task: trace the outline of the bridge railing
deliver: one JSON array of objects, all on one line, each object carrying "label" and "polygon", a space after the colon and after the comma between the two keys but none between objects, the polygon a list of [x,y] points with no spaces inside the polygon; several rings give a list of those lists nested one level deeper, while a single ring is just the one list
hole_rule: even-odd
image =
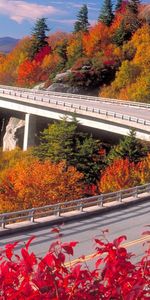
[{"label": "bridge railing", "polygon": [[61,92],[56,92],[44,90],[40,90],[24,88],[10,86],[0,85],[0,90],[11,90],[20,91],[26,93],[31,93],[37,95],[35,94],[50,95],[50,96],[52,95],[56,97],[60,96],[66,98],[71,98],[87,100],[94,101],[100,101],[123,105],[128,106],[132,106],[144,108],[150,108],[150,104],[148,103],[139,102],[131,101],[121,100],[110,98],[100,97],[84,95],[76,94]]},{"label": "bridge railing", "polygon": [[[115,112],[116,111],[111,111],[103,109],[96,108],[92,106],[88,106],[88,102],[87,101],[87,105],[82,105],[78,103],[76,103],[59,100],[51,94],[47,94],[32,92],[31,93],[29,89],[22,89],[18,88],[18,90],[14,89],[16,88],[10,89],[2,89],[0,86],[0,93],[17,97],[24,99],[32,100],[33,101],[47,103],[52,104],[57,106],[62,106],[64,110],[64,108],[70,108],[75,110],[79,109],[78,110],[87,112],[94,113],[108,117],[112,117],[116,119],[120,119],[131,122],[137,123],[137,124],[150,126],[150,121],[142,118],[138,118],[134,116],[129,115]],[[72,94],[71,94],[73,99],[77,99]],[[79,95],[78,95],[78,99],[81,96]],[[60,92],[60,96],[62,97],[62,95]],[[81,97],[80,99],[82,99],[82,95]],[[58,92],[57,95],[58,97]]]},{"label": "bridge railing", "polygon": [[38,219],[43,217],[56,216],[60,217],[65,213],[74,211],[78,211],[82,212],[87,210],[87,208],[89,208],[97,206],[97,208],[105,206],[108,202],[119,201],[117,202],[122,202],[126,199],[130,197],[133,199],[137,199],[140,195],[147,193],[150,194],[150,183],[144,185],[131,188],[110,193],[102,194],[99,195],[86,198],[83,198],[76,200],[49,205],[44,206],[30,209],[12,212],[0,214],[0,224],[1,228],[5,228],[7,224],[10,224],[27,220],[33,223],[34,222]]}]

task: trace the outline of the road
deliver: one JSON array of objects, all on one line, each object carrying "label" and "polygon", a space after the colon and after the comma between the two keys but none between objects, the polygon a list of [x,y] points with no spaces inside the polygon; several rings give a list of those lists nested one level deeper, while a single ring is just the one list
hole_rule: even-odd
[{"label": "road", "polygon": [[[108,101],[103,101],[100,97],[99,101],[86,99],[85,98],[81,99],[75,95],[72,95],[72,97],[67,96],[63,97],[59,92],[57,96],[52,94],[48,95],[47,92],[42,91],[44,92],[33,91],[29,90],[28,92],[22,90],[21,93],[22,94],[20,99],[24,99],[26,103],[30,103],[32,99],[36,103],[34,104],[39,105],[43,103],[48,105],[50,99],[51,104],[57,101],[57,105],[61,105],[63,108],[63,103],[65,102],[67,108],[67,104],[68,102],[68,106],[74,105],[73,108],[78,108],[80,105],[80,109],[84,111],[87,106],[89,111],[93,109],[99,109],[103,111],[108,111],[114,113],[121,114],[132,117],[145,120],[150,121],[150,108],[145,107],[141,107],[135,106],[123,104],[123,100],[122,102],[114,103],[112,103]],[[15,101],[15,97],[20,97],[20,92],[18,91],[13,90],[10,92],[14,95],[14,99]],[[0,91],[0,92],[4,98],[4,96],[9,99],[9,95],[7,93],[3,95],[1,89]],[[43,100],[40,99],[43,98]],[[29,99],[26,98],[28,97]]]},{"label": "road", "polygon": [[[150,205],[147,201],[142,203],[135,206],[122,209],[111,212],[101,215],[94,216],[88,219],[84,219],[64,224],[61,226],[62,240],[67,242],[76,240],[80,242],[76,248],[73,260],[83,255],[89,256],[87,260],[91,260],[90,256],[94,251],[94,237],[98,238],[102,235],[102,230],[107,229],[109,230],[108,239],[111,240],[121,235],[127,235],[128,239],[125,242],[126,246],[130,252],[136,253],[136,262],[143,255],[144,249],[142,245],[144,241],[148,240],[148,237],[141,237],[142,232],[147,230],[146,225],[150,224]],[[8,243],[14,242],[16,240],[20,242],[17,248],[17,252],[21,247],[31,236],[35,235],[36,237],[33,241],[30,249],[35,252],[38,256],[42,257],[48,249],[50,244],[55,238],[55,234],[50,232],[52,228],[49,226],[43,228],[32,231],[27,231],[22,233],[10,235],[5,237],[0,238],[0,248],[2,248]]]},{"label": "road", "polygon": [[[80,99],[72,98],[74,99],[69,98],[69,97],[64,99],[62,96],[62,99],[59,95],[58,101],[64,101],[69,103],[73,103],[82,106],[89,106],[87,107],[95,108],[103,110],[110,111],[131,116],[148,120],[150,120],[150,109],[141,107],[129,106],[126,105],[102,101],[101,100],[99,101]],[[56,97],[50,96],[51,99],[56,99]],[[48,97],[47,98],[48,100]]]}]

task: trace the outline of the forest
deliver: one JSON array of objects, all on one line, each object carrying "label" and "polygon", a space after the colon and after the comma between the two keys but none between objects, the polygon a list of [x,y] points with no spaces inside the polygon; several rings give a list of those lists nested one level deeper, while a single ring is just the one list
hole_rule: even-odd
[{"label": "forest", "polygon": [[0,84],[32,88],[36,85],[43,82],[45,88],[55,82],[55,76],[69,70],[66,80],[71,86],[82,87],[84,90],[97,88],[97,92],[98,96],[143,102],[150,102],[150,75],[149,71],[150,67],[150,15],[148,5],[142,3],[138,0],[132,0],[128,1],[118,0],[114,8],[111,1],[104,0],[103,6],[100,12],[97,22],[93,25],[89,25],[88,14],[88,7],[84,4],[79,10],[74,27],[73,32],[69,33],[61,32],[52,33],[48,27],[45,18],[37,20],[30,36],[24,37],[8,55],[0,54]]},{"label": "forest", "polygon": [[[0,53],[0,84],[31,88],[42,83],[45,89],[55,82],[56,75],[67,72],[66,82],[72,86],[81,87],[86,91],[96,89],[98,97],[105,97],[150,103],[150,12],[148,4],[144,4],[137,0],[117,0],[115,7],[110,0],[104,0],[97,22],[92,26],[88,21],[88,7],[84,4],[79,10],[73,31],[69,33],[61,32],[51,33],[44,18],[38,19],[35,24],[30,36],[24,37],[8,55]],[[0,213],[14,211],[67,201],[128,188],[149,183],[150,173],[150,143],[137,140],[135,130],[131,129],[128,135],[121,138],[115,146],[105,143],[89,134],[81,131],[75,115],[69,123],[66,118],[50,124],[41,132],[39,144],[23,152],[19,147],[14,150],[4,152],[0,148]],[[149,298],[150,260],[149,241],[145,242],[145,254],[134,263],[135,256],[132,252],[128,252],[124,243],[127,238],[124,234],[110,242],[107,237],[108,229],[104,229],[99,237],[94,237],[95,249],[92,258],[97,259],[94,268],[89,267],[83,254],[75,264],[71,263],[74,256],[74,251],[79,241],[62,242],[60,228],[52,228],[51,233],[55,234],[47,252],[43,257],[37,255],[30,249],[34,236],[25,242],[24,238],[18,242],[12,242],[8,243],[0,249],[0,299],[21,300],[28,299],[41,300],[45,299],[60,300],[85,300],[145,300]],[[142,234],[148,237],[150,232],[147,228]]]},{"label": "forest", "polygon": [[112,192],[144,184],[149,183],[150,171],[150,144],[137,139],[135,131],[131,130],[129,135],[122,138],[118,144],[113,146],[104,143],[88,134],[78,130],[78,122],[74,118],[70,123],[65,119],[61,120],[51,124],[41,133],[40,144],[24,152],[20,148],[10,151],[4,151],[0,150],[0,212],[2,213],[10,211],[14,211],[41,206],[78,199],[84,197],[93,196],[102,193]]}]

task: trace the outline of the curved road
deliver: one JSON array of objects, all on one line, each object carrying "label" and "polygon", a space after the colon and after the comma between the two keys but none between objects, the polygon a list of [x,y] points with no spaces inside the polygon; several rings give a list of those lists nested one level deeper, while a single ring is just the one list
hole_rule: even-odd
[{"label": "curved road", "polygon": [[[94,251],[94,244],[93,239],[101,236],[101,232],[105,229],[109,229],[108,239],[111,240],[121,235],[127,235],[128,239],[125,242],[126,246],[130,252],[136,252],[136,262],[144,252],[144,249],[142,245],[144,241],[148,240],[150,238],[146,236],[141,237],[142,232],[149,229],[144,226],[150,225],[150,205],[148,201],[130,207],[114,211],[100,215],[94,216],[88,219],[84,219],[64,224],[61,226],[62,240],[65,241],[79,241],[80,243],[75,250],[75,254],[73,258],[74,259],[83,255],[91,255]],[[10,243],[16,241],[21,241],[18,247],[18,252],[20,248],[31,236],[36,235],[36,237],[33,241],[30,249],[34,251],[39,256],[43,256],[48,249],[50,244],[55,238],[55,234],[51,232],[52,226],[47,226],[47,227],[17,234],[13,234],[5,237],[0,237],[0,248],[4,247],[6,243]]]},{"label": "curved road", "polygon": [[[87,106],[89,111],[92,111],[93,108],[97,110],[108,111],[114,113],[116,113],[121,114],[140,119],[144,119],[145,120],[150,121],[150,108],[146,107],[138,107],[138,102],[136,107],[134,104],[132,107],[132,104],[128,105],[126,103],[120,102],[116,103],[117,101],[114,103],[108,101],[104,101],[103,98],[99,98],[99,100],[90,99],[76,97],[76,95],[66,96],[64,96],[59,93],[55,95],[51,94],[51,92],[48,96],[48,93],[43,91],[42,93],[37,91],[32,90],[24,91],[23,89],[17,92],[17,88],[12,90],[9,87],[8,91],[6,87],[6,89],[0,87],[0,94],[2,98],[6,98],[10,99],[9,92],[11,92],[10,96],[14,96],[14,100],[18,97],[17,101],[22,99],[26,104],[31,102],[31,100],[37,105],[43,104],[49,106],[49,101],[50,99],[50,103],[55,103],[53,102],[57,101],[57,104],[62,106],[63,108],[63,103],[67,103],[68,105],[69,106],[74,105],[73,108],[78,108],[80,105],[80,109],[84,111]],[[3,95],[3,91],[5,92]],[[43,100],[40,99],[43,98]]]}]

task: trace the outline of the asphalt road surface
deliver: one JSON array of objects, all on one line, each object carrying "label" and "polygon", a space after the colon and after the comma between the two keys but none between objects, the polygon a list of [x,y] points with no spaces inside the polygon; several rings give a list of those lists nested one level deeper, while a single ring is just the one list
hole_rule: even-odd
[{"label": "asphalt road surface", "polygon": [[[100,215],[94,216],[88,219],[84,219],[67,223],[60,226],[60,228],[62,235],[62,240],[66,242],[73,241],[79,241],[79,245],[75,249],[75,253],[72,259],[73,261],[77,258],[85,254],[87,259],[92,264],[91,254],[95,252],[94,249],[94,238],[100,238],[102,234],[102,230],[108,229],[110,233],[106,235],[111,242],[115,238],[121,235],[127,235],[127,239],[124,243],[129,252],[133,252],[137,255],[135,258],[137,262],[144,253],[143,243],[147,241],[150,238],[147,236],[141,236],[142,232],[148,230],[148,228],[144,226],[150,225],[150,206],[149,202],[144,202],[124,209],[121,209]],[[21,233],[8,235],[8,236],[0,238],[0,248],[2,248],[7,244],[15,241],[19,241],[16,251],[19,252],[23,244],[32,236],[36,236],[31,245],[30,250],[35,252],[40,258],[45,254],[49,247],[50,243],[54,241],[56,234],[51,233],[52,226],[48,226],[43,228],[30,231],[24,231]]]},{"label": "asphalt road surface", "polygon": [[[59,101],[71,103],[83,106],[88,106],[88,107],[100,109],[127,115],[132,116],[139,118],[145,119],[146,120],[150,120],[150,109],[148,108],[139,107],[124,105],[119,103],[115,103],[107,102],[101,100],[97,101],[92,100],[88,100],[76,98],[62,97],[60,95],[56,97],[57,96],[54,97],[53,95],[47,96],[43,94],[44,98],[51,99]],[[39,103],[40,105],[40,100]]]}]

